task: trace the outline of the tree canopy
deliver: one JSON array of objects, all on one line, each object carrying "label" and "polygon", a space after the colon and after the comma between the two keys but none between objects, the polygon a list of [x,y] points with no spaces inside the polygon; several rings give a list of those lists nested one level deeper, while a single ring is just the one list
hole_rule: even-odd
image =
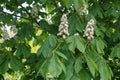
[{"label": "tree canopy", "polygon": [[[21,80],[120,80],[120,0],[2,0],[0,3],[0,43],[0,80],[6,79],[6,74],[13,75],[14,79]],[[13,80],[13,78],[10,79]]]}]

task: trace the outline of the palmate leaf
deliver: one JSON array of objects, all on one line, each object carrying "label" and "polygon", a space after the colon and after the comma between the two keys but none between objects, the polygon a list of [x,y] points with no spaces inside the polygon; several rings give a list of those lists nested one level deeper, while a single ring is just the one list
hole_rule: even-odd
[{"label": "palmate leaf", "polygon": [[23,66],[22,62],[16,57],[11,57],[10,61],[10,65],[13,70],[16,71],[20,70]]},{"label": "palmate leaf", "polygon": [[[57,58],[58,57],[54,56],[50,59],[50,63],[48,67],[48,73],[49,73],[54,77],[58,77],[62,71],[62,69],[59,63],[58,62]],[[48,74],[48,76],[49,76],[49,75]]]},{"label": "palmate leaf", "polygon": [[[17,35],[13,38],[9,40],[3,40],[1,35],[0,40],[0,76],[12,70],[16,73],[17,70],[20,70],[23,74],[25,71],[25,78],[21,78],[21,80],[42,80],[47,77],[51,78],[55,77],[58,80],[113,80],[117,79],[120,80],[119,74],[119,61],[117,61],[118,65],[114,63],[114,59],[119,60],[120,56],[120,47],[119,43],[120,37],[119,38],[120,28],[120,0],[33,0],[0,0],[0,27],[3,27],[5,25],[16,25],[18,31]],[[58,31],[58,27],[61,21],[61,17],[63,13],[67,14],[68,23],[69,27],[68,28],[70,35],[65,39],[61,39],[58,41],[59,36],[57,36]],[[89,20],[94,18],[96,25],[94,25],[94,38],[90,40],[82,37],[85,28]],[[34,46],[38,46],[40,47],[36,55],[31,54],[31,47],[29,47],[28,41],[32,40],[35,37]],[[84,10],[87,5],[86,9],[89,11],[87,15],[79,15],[80,12],[83,6]],[[35,6],[38,12],[37,18],[30,14],[34,11],[31,9]],[[39,37],[37,32],[40,28],[43,34],[46,34]],[[76,33],[80,33],[80,36],[72,36]],[[112,73],[110,65],[114,73],[114,77],[112,79]],[[28,7],[22,7],[23,3],[26,6],[28,3]],[[21,61],[25,58],[26,60],[23,64]],[[61,43],[59,47],[56,44]],[[27,72],[26,75],[26,69],[31,72]],[[37,75],[37,71],[41,73]],[[2,35],[2,29],[0,32]],[[110,60],[109,57],[113,57]],[[97,67],[99,69],[96,69],[96,65]]]},{"label": "palmate leaf", "polygon": [[43,56],[45,57],[49,56],[47,55],[52,52],[52,51],[56,46],[57,41],[55,36],[49,36],[44,42],[40,48],[38,50],[37,55],[40,55],[42,53]]},{"label": "palmate leaf", "polygon": [[81,70],[83,66],[82,65],[82,56],[81,55],[76,59],[74,67],[75,71],[75,73],[81,72],[79,71]]},{"label": "palmate leaf", "polygon": [[113,74],[109,66],[107,65],[109,64],[105,64],[107,63],[103,60],[100,60],[98,64],[99,68],[100,75],[102,80],[113,80],[110,78],[114,75]]},{"label": "palmate leaf", "polygon": [[74,13],[72,15],[71,13],[69,17],[68,15],[68,19],[69,31],[70,35],[73,35],[77,32],[75,31],[82,32],[83,32],[84,28],[84,27],[83,23],[78,15],[79,14]]},{"label": "palmate leaf", "polygon": [[96,49],[98,53],[104,53],[104,48],[107,47],[107,46],[104,40],[99,37],[95,38],[94,39],[90,41],[90,45],[91,47]]},{"label": "palmate leaf", "polygon": [[75,41],[77,45],[78,50],[82,52],[83,54],[85,51],[86,45],[85,47],[84,40],[79,36],[77,37],[75,37]]},{"label": "palmate leaf", "polygon": [[89,69],[93,76],[94,78],[96,70],[98,70],[98,68],[96,64],[88,54],[85,54],[85,56],[87,63]]},{"label": "palmate leaf", "polygon": [[120,44],[117,44],[116,46],[112,48],[112,51],[110,56],[113,58],[113,57],[117,57],[120,58]]},{"label": "palmate leaf", "polygon": [[101,39],[99,38],[97,39],[96,40],[96,46],[98,53],[104,53],[104,49],[106,46],[105,42]]},{"label": "palmate leaf", "polygon": [[103,80],[111,80],[111,78],[113,75],[113,74],[110,68],[103,58],[103,57],[99,55],[101,54],[96,53],[98,52],[94,50],[96,49],[92,47],[93,48],[89,48],[87,51],[86,49],[87,53],[90,53],[86,55],[88,55],[88,58],[92,58],[88,60],[86,58],[87,62],[87,63],[91,73],[94,74],[94,71],[97,72],[101,73],[100,74],[100,78]]},{"label": "palmate leaf", "polygon": [[94,16],[97,16],[98,14],[98,17],[103,18],[103,11],[101,7],[101,5],[100,7],[98,3],[94,3],[93,6],[90,7],[90,10],[89,10],[92,15],[94,14]]},{"label": "palmate leaf", "polygon": [[22,44],[17,44],[17,47],[16,56],[19,57],[23,56],[28,58],[30,55],[30,46],[28,46],[24,44],[20,43]]},{"label": "palmate leaf", "polygon": [[27,22],[21,22],[20,21],[19,26],[21,26],[21,28],[18,32],[18,35],[20,39],[26,39],[30,41],[35,34],[35,28],[34,28],[32,23],[25,21]]},{"label": "palmate leaf", "polygon": [[51,78],[58,77],[61,73],[63,69],[64,72],[65,68],[64,65],[59,59],[56,55],[54,55],[48,59],[43,63],[38,72],[39,72],[45,77]]},{"label": "palmate leaf", "polygon": [[85,47],[86,49],[84,42],[84,40],[79,36],[72,36],[67,39],[67,43],[70,44],[68,46],[69,50],[73,52],[73,54],[76,47],[80,52],[84,53],[85,51]]}]

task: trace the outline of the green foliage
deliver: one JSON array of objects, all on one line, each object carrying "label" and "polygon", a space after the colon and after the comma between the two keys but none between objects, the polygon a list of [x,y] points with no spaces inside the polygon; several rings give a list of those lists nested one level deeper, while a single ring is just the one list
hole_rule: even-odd
[{"label": "green foliage", "polygon": [[[18,59],[15,57],[11,57],[10,64],[11,66],[11,70],[12,68],[15,72],[16,71],[20,70],[23,66],[22,62]],[[16,67],[16,65],[17,65],[17,66]]]},{"label": "green foliage", "polygon": [[55,37],[53,36],[49,36],[44,42],[40,49],[39,49],[37,53],[38,53],[39,56],[41,53],[42,53],[44,57],[45,57],[49,56],[47,55],[53,52],[52,51],[55,47],[57,42]]},{"label": "green foliage", "polygon": [[[0,80],[7,79],[5,75],[6,73],[15,77],[16,73],[20,74],[20,80],[77,80],[120,80],[120,23],[120,0],[33,0],[4,0],[0,2],[0,35],[1,33],[0,40]],[[59,26],[61,22],[61,18],[63,14],[67,15],[68,26],[68,31],[69,35],[64,38],[56,34],[59,33]],[[4,26],[11,26],[15,25],[17,29],[17,35],[16,35],[8,40],[3,39],[3,30],[2,30]],[[91,19],[93,19],[95,23],[93,27],[94,29],[94,38],[88,39],[83,36],[88,22]],[[81,8],[87,10],[89,14],[83,15],[79,14],[82,12]],[[9,31],[9,35],[12,35]],[[36,10],[33,8],[35,6]],[[76,33],[79,34],[80,35],[76,35]],[[87,11],[82,10],[85,12]]]},{"label": "green foliage", "polygon": [[69,50],[71,50],[74,54],[75,48],[76,48],[83,53],[85,52],[85,45],[83,39],[80,37],[72,36],[68,38],[67,41],[69,45],[68,48],[69,46]]},{"label": "green foliage", "polygon": [[82,0],[74,0],[74,5],[76,10],[80,9],[82,5],[83,0],[82,2]]},{"label": "green foliage", "polygon": [[57,77],[61,74],[62,70],[62,66],[61,66],[59,58],[53,54],[53,56],[51,58],[46,60],[43,64],[40,69],[41,75],[42,73],[44,77],[53,78],[53,77]]},{"label": "green foliage", "polygon": [[2,73],[2,74],[6,72],[9,68],[8,67],[8,62],[9,62],[7,58],[1,65],[0,63],[0,73]]},{"label": "green foliage", "polygon": [[112,48],[111,57],[116,57],[120,58],[120,44],[117,44],[116,46]]},{"label": "green foliage", "polygon": [[94,77],[95,75],[95,71],[97,70],[97,66],[93,60],[89,57],[89,55],[84,56],[86,57],[87,64],[90,70],[90,72],[91,72]]}]

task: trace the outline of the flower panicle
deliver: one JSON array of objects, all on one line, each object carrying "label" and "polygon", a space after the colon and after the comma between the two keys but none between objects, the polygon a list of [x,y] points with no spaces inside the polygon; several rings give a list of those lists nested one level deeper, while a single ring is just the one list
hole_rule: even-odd
[{"label": "flower panicle", "polygon": [[82,6],[78,11],[78,12],[80,16],[84,15],[88,15],[88,11],[87,6],[84,1],[82,5]]},{"label": "flower panicle", "polygon": [[87,24],[86,29],[85,29],[83,37],[85,37],[86,35],[87,39],[91,39],[94,38],[94,27],[93,27],[95,23],[93,19],[91,19]]},{"label": "flower panicle", "polygon": [[65,39],[68,35],[69,37],[68,26],[67,15],[65,14],[63,14],[61,18],[61,22],[59,26],[59,30],[58,28],[59,34],[58,32],[57,36],[60,36]]},{"label": "flower panicle", "polygon": [[17,29],[15,25],[13,25],[9,28],[8,28],[5,26],[3,27],[1,36],[2,36],[4,40],[9,40],[14,37],[17,33]]}]

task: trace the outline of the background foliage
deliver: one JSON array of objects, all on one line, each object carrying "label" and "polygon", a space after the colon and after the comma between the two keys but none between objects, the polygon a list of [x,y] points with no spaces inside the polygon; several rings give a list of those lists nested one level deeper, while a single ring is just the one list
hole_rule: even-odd
[{"label": "background foliage", "polygon": [[[90,79],[97,80],[120,80],[120,0],[84,0],[84,1],[88,8],[89,13],[86,15],[80,16],[78,11],[82,7],[83,1],[81,0],[25,0],[2,0],[0,3],[0,26],[1,28],[6,25],[16,25],[18,30],[18,34],[13,38],[9,40],[3,40],[2,36],[0,38],[0,80],[4,80],[6,74],[12,75],[13,79],[17,78],[19,80],[45,80],[49,79],[68,80],[92,80]],[[69,30],[70,35],[65,40],[57,36],[58,31],[58,27],[60,23],[60,19],[63,13],[66,13],[68,18]],[[89,40],[83,37],[84,32],[87,22],[91,19],[95,20],[94,30],[95,29],[94,39]],[[32,7],[29,5],[33,5],[37,8],[38,13],[37,17],[32,14]],[[24,3],[27,3],[28,5],[27,7],[23,6]],[[79,33],[79,36],[74,36],[75,33]],[[4,9],[10,10],[7,13]],[[0,33],[2,34],[2,30]]]}]

